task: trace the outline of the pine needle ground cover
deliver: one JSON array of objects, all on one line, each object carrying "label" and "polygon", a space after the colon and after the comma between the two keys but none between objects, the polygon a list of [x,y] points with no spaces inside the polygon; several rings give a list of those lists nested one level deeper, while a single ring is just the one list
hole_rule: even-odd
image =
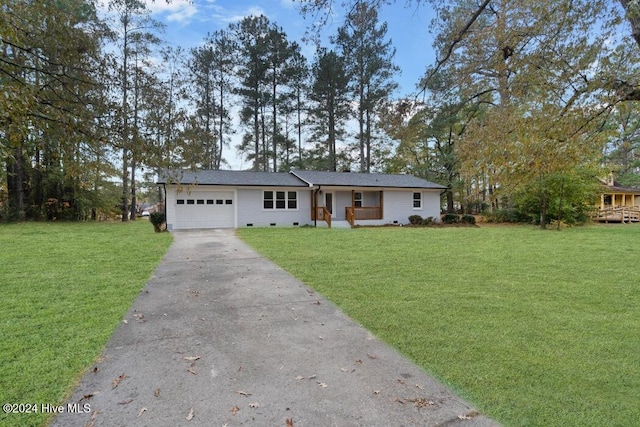
[{"label": "pine needle ground cover", "polygon": [[[62,405],[82,373],[94,363],[109,338],[165,253],[171,241],[170,233],[154,233],[153,228],[146,220],[133,223],[32,223],[0,225],[0,291],[2,295],[0,313],[0,403],[9,403]],[[50,419],[50,414],[7,414],[3,411],[0,415],[0,426],[42,426]]]},{"label": "pine needle ground cover", "polygon": [[640,225],[611,225],[573,228],[557,231],[545,231],[524,227],[439,228],[368,228],[345,230],[311,229],[239,229],[241,238],[341,307],[346,313],[505,426],[636,426],[640,419],[640,305]]}]

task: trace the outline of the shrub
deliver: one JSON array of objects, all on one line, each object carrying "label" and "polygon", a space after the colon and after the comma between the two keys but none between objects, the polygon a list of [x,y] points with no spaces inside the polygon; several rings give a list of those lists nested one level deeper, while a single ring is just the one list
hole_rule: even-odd
[{"label": "shrub", "polygon": [[161,232],[162,230],[162,225],[164,224],[165,220],[165,214],[161,212],[154,212],[150,214],[149,219],[152,224],[153,224],[155,232]]},{"label": "shrub", "polygon": [[431,217],[424,218],[422,221],[422,225],[433,225],[435,223],[435,219],[434,218],[430,216]]},{"label": "shrub", "polygon": [[446,224],[454,224],[459,222],[461,220],[460,219],[459,215],[450,213],[446,213],[442,218],[442,222]]},{"label": "shrub", "polygon": [[460,220],[461,223],[471,224],[475,224],[476,222],[476,220],[474,216],[472,215],[466,214],[462,216]]},{"label": "shrub", "polygon": [[419,215],[412,215],[408,217],[410,224],[415,225],[419,225],[423,223],[423,218]]}]

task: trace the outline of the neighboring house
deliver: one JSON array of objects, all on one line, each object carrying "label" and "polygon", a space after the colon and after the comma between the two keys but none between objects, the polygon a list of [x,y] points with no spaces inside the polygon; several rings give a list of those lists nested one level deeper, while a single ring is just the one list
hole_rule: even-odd
[{"label": "neighboring house", "polygon": [[594,219],[601,222],[640,222],[640,188],[622,186],[616,183],[612,174],[605,180],[602,180],[603,189],[601,196],[600,203]]},{"label": "neighboring house", "polygon": [[293,171],[288,173],[202,170],[195,172],[179,170],[163,173],[156,182],[164,186],[167,229],[222,228],[317,225],[327,227],[365,225],[406,224],[410,215],[440,219],[440,196],[446,187],[409,175],[370,174],[343,172]]}]

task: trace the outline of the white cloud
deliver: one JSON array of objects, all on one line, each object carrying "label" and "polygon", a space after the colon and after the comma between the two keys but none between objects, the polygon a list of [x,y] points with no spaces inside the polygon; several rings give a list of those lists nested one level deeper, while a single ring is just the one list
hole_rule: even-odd
[{"label": "white cloud", "polygon": [[182,23],[186,24],[190,22],[191,18],[197,14],[198,10],[194,2],[186,0],[172,0],[170,3],[165,0],[143,0],[148,10],[153,14],[162,14],[166,15],[166,21]]},{"label": "white cloud", "polygon": [[260,7],[254,6],[242,11],[237,12],[233,11],[227,11],[220,8],[217,18],[226,23],[233,23],[242,21],[245,17],[250,16],[254,16],[267,15],[265,11]]}]

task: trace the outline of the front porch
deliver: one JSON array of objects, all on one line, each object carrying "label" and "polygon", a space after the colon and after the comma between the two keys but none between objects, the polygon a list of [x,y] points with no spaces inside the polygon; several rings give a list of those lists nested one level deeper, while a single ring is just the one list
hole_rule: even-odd
[{"label": "front porch", "polygon": [[361,191],[355,189],[348,191],[333,189],[315,191],[312,195],[312,220],[318,221],[322,221],[331,229],[333,221],[344,221],[352,227],[359,223],[383,219],[383,191]]},{"label": "front porch", "polygon": [[635,223],[640,222],[640,196],[635,192],[625,188],[617,187],[610,187],[609,190],[601,195],[600,205],[593,215],[593,220],[606,223],[612,222],[625,223]]}]

